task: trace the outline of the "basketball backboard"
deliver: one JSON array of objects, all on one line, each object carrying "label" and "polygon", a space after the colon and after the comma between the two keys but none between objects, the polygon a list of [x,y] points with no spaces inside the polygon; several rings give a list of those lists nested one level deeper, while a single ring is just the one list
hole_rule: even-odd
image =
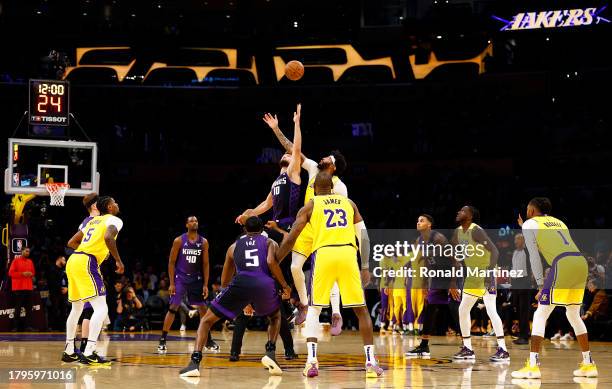
[{"label": "basketball backboard", "polygon": [[49,195],[44,185],[48,183],[66,183],[71,185],[65,196],[83,196],[92,192],[99,192],[99,174],[97,170],[97,144],[93,142],[59,141],[52,140],[8,138],[8,166],[5,171],[5,180],[4,185],[5,193],[10,194],[30,193],[40,195]]}]

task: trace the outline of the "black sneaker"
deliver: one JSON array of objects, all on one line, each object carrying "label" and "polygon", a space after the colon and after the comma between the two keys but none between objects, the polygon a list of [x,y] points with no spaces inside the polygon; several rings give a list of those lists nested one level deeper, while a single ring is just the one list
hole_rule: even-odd
[{"label": "black sneaker", "polygon": [[295,351],[291,349],[292,350],[285,350],[285,360],[291,360],[298,359],[299,357],[299,356]]},{"label": "black sneaker", "polygon": [[490,361],[497,362],[501,362],[510,361],[510,357],[508,352],[499,346],[496,353],[490,357]]},{"label": "black sneaker", "polygon": [[266,345],[266,355],[261,359],[261,363],[268,369],[270,375],[277,376],[282,375],[282,370],[276,360],[275,356],[276,348],[274,343],[268,341]]},{"label": "black sneaker", "polygon": [[81,353],[81,357],[79,361],[80,363],[85,365],[100,366],[109,366],[111,365],[111,361],[109,361],[100,356],[94,351],[91,355],[87,356]]},{"label": "black sneaker", "polygon": [[475,353],[471,350],[465,346],[462,346],[459,351],[459,352],[454,355],[453,354],[453,359],[458,360],[475,360]]},{"label": "black sneaker", "polygon": [[525,345],[529,344],[529,340],[525,338],[518,338],[514,340],[513,339],[513,344],[520,345]]},{"label": "black sneaker", "polygon": [[229,361],[231,362],[235,362],[239,361],[239,354],[234,352],[231,352],[229,357]]},{"label": "black sneaker", "polygon": [[167,352],[166,339],[160,339],[159,342],[158,349],[157,347],[157,352],[161,354],[165,354]]},{"label": "black sneaker", "polygon": [[193,352],[188,366],[182,369],[181,369],[179,373],[180,377],[200,377],[199,367],[202,357],[202,352]]},{"label": "black sneaker", "polygon": [[216,352],[220,350],[220,346],[213,340],[211,340],[206,344],[205,349],[207,351],[211,351]]},{"label": "black sneaker", "polygon": [[407,357],[428,358],[431,356],[430,350],[428,346],[419,345],[417,347],[410,351],[405,354]]},{"label": "black sneaker", "polygon": [[74,362],[78,362],[81,358],[81,356],[79,352],[75,352],[71,354],[69,354],[65,352],[63,352],[62,357],[62,362],[70,363]]}]

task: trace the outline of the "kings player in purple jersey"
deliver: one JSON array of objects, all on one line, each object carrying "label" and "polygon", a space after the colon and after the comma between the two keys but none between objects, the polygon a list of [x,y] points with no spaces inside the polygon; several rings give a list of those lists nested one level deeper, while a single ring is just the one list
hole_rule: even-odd
[{"label": "kings player in purple jersey", "polygon": [[[280,167],[280,171],[279,175],[273,183],[266,199],[255,208],[246,210],[236,218],[236,223],[243,224],[247,218],[254,215],[259,216],[272,209],[273,215],[272,220],[282,229],[288,231],[293,223],[300,207],[300,191],[301,179],[300,175],[301,165],[301,148],[302,140],[300,124],[301,109],[301,105],[298,103],[296,112],[294,112],[294,138],[291,150],[285,153],[282,157],[279,163]],[[266,113],[266,117],[271,115]]]},{"label": "kings player in purple jersey", "polygon": [[[163,353],[167,352],[166,341],[167,334],[171,327],[183,297],[187,296],[189,304],[197,307],[201,318],[207,311],[205,300],[208,296],[209,260],[208,250],[209,244],[205,238],[198,234],[198,220],[196,216],[189,216],[186,220],[187,232],[176,238],[172,246],[169,259],[168,272],[170,280],[169,292],[171,296],[170,303],[163,325],[162,335],[159,341],[158,352]],[[219,347],[208,334],[206,349],[212,351],[218,351]]]},{"label": "kings player in purple jersey", "polygon": [[207,313],[201,318],[194,349],[189,365],[180,371],[180,376],[189,377],[199,376],[199,366],[202,359],[202,348],[212,325],[222,318],[233,319],[250,304],[256,313],[269,318],[268,341],[265,346],[265,355],[261,360],[262,364],[268,369],[271,375],[281,375],[282,371],[276,360],[275,354],[281,319],[280,308],[281,301],[276,286],[277,281],[283,289],[283,298],[288,298],[291,290],[284,277],[276,259],[277,243],[262,234],[263,226],[262,222],[256,215],[247,219],[244,224],[245,234],[229,247],[227,251],[221,279],[223,291],[213,300]]}]

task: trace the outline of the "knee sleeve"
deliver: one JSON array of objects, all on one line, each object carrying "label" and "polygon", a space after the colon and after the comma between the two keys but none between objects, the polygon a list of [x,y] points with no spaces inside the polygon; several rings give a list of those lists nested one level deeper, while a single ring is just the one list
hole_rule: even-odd
[{"label": "knee sleeve", "polygon": [[588,332],[584,322],[580,316],[580,306],[576,305],[566,306],[566,316],[569,322],[573,329],[576,336],[582,335]]},{"label": "knee sleeve", "polygon": [[555,307],[552,305],[542,305],[540,304],[536,310],[534,314],[533,320],[532,335],[535,336],[544,337],[545,334],[546,322],[548,318],[554,309]]},{"label": "knee sleeve", "polygon": [[321,312],[322,307],[309,306],[308,309],[304,331],[304,336],[307,338],[317,338],[319,333],[319,316]]}]

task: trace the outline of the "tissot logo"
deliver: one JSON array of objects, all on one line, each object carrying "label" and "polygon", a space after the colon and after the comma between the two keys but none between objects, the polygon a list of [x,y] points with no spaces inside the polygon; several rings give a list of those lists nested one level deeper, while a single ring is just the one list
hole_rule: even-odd
[{"label": "tissot logo", "polygon": [[590,8],[582,8],[533,12],[520,12],[513,16],[510,21],[494,15],[493,18],[506,24],[499,30],[503,31],[510,30],[543,29],[548,28],[555,28],[585,26],[594,24],[607,23],[611,21],[599,15],[608,7],[604,6],[599,8],[592,7]]}]

